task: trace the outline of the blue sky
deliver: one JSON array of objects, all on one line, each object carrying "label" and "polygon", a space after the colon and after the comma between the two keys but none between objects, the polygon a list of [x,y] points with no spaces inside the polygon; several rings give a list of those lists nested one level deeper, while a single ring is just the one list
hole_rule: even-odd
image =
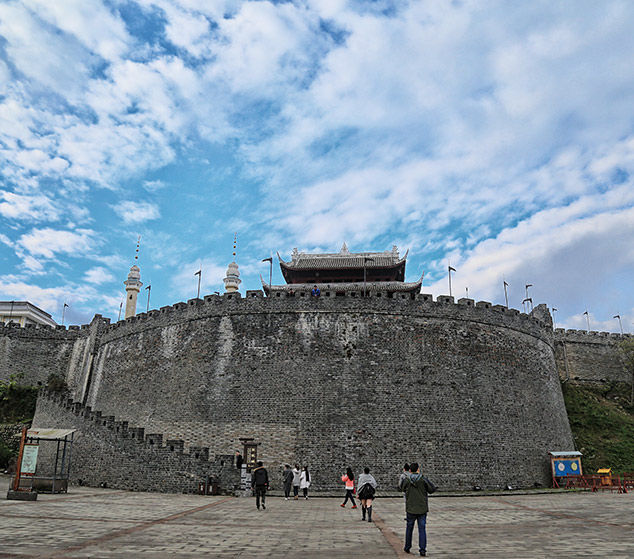
[{"label": "blue sky", "polygon": [[[410,250],[406,280],[415,280],[425,271],[424,293],[448,294],[447,265],[452,262],[454,294],[504,304],[503,277],[509,284],[510,306],[521,309],[527,283],[534,302],[556,307],[557,326],[586,329],[586,309],[592,330],[618,331],[618,313],[626,331],[634,331],[634,63],[634,4],[629,1],[488,2],[310,0],[290,2],[219,0],[31,0],[0,3],[0,300],[30,300],[61,320],[62,304],[67,302],[66,323],[88,323],[96,312],[116,319],[139,234],[142,282],[152,285],[152,309],[194,297],[201,266],[203,294],[221,291],[236,231],[243,290],[260,288],[259,274],[268,277],[268,264],[260,261],[277,250],[288,260],[292,249],[337,252],[345,240],[351,251]],[[145,310],[147,291],[142,291],[138,310]],[[273,281],[284,282],[276,265]]]}]

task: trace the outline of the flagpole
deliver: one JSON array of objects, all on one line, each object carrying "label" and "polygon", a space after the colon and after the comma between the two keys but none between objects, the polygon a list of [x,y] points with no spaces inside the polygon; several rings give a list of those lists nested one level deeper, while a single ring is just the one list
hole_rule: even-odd
[{"label": "flagpole", "polygon": [[449,295],[451,298],[452,294],[452,291],[451,274],[452,271],[456,271],[455,267],[454,269],[449,263],[448,267],[448,271],[449,287]]},{"label": "flagpole", "polygon": [[65,309],[70,306],[66,303],[64,303],[63,306],[62,322],[62,326],[64,326],[65,314]]},{"label": "flagpole", "polygon": [[622,337],[623,335],[623,330],[622,325],[621,318],[620,314],[618,314],[613,317],[614,319],[618,319],[619,324],[620,328],[620,333]]},{"label": "flagpole", "polygon": [[504,283],[504,289],[506,306],[507,310],[509,308],[508,295],[507,286],[508,288],[508,283],[507,283],[504,278],[503,285]]},{"label": "flagpole", "polygon": [[530,301],[530,305],[531,311],[532,313],[533,307],[532,300],[529,296],[528,289],[534,285],[530,284],[526,284],[525,287],[526,297],[526,301]]},{"label": "flagpole", "polygon": [[119,309],[118,320],[116,321],[120,321],[120,317],[121,315],[123,302],[121,300]]},{"label": "flagpole", "polygon": [[582,314],[586,315],[587,323],[587,331],[589,334],[590,329],[589,316],[589,314],[587,310]]},{"label": "flagpole", "polygon": [[149,312],[150,297],[151,289],[151,284],[150,284],[145,288],[148,292],[147,302],[146,309],[146,313]]},{"label": "flagpole", "polygon": [[261,260],[263,261],[261,262],[269,262],[270,266],[269,283],[269,288],[271,287],[272,283],[272,267],[273,259],[272,254],[271,252],[271,256]]},{"label": "flagpole", "polygon": [[[523,308],[528,315],[528,309],[530,308],[530,313],[531,315],[533,311],[532,300],[531,298],[527,298],[522,301]],[[530,304],[530,306],[529,308],[529,304],[524,307],[525,302]]]},{"label": "flagpole", "polygon": [[201,298],[200,297],[200,293],[201,279],[202,267],[199,271],[193,274],[198,276],[198,282],[197,295],[197,299]]}]

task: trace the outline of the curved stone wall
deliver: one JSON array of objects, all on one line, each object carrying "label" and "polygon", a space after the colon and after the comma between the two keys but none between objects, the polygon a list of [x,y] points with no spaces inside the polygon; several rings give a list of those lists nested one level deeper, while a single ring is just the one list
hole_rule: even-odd
[{"label": "curved stone wall", "polygon": [[277,466],[286,462],[308,464],[316,488],[337,488],[340,474],[349,464],[357,471],[368,465],[384,490],[393,490],[403,462],[417,460],[442,488],[548,485],[548,450],[572,450],[573,444],[555,365],[551,325],[511,310],[463,299],[458,305],[446,296],[434,303],[428,295],[395,299],[340,297],[265,299],[250,291],[247,298],[227,295],[182,303],[101,328],[96,337],[84,379],[75,383],[75,399],[103,413],[171,439],[182,439],[189,445],[209,447],[212,455],[233,454],[240,437],[254,437],[259,443],[259,457],[270,467],[275,481]]}]

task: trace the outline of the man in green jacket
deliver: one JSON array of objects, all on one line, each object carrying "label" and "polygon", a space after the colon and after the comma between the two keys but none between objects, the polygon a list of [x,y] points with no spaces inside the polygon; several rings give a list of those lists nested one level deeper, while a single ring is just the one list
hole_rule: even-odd
[{"label": "man in green jacket", "polygon": [[405,544],[404,551],[409,554],[412,546],[412,540],[414,524],[418,523],[419,539],[419,548],[420,556],[426,556],[426,517],[428,510],[428,495],[434,492],[436,488],[428,479],[421,474],[417,463],[410,464],[410,475],[403,479],[400,486],[401,491],[404,491],[406,496],[406,506],[407,520]]}]

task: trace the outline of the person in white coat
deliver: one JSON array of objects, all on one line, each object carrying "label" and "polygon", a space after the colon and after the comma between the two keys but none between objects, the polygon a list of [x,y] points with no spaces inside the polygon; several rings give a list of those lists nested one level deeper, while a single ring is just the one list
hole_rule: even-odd
[{"label": "person in white coat", "polygon": [[307,466],[303,466],[300,475],[300,486],[303,492],[304,499],[308,499],[308,489],[311,482],[311,478]]},{"label": "person in white coat", "polygon": [[300,484],[301,471],[299,465],[295,464],[295,465],[292,471],[294,476],[293,481],[293,486],[294,500],[298,500],[298,496],[299,492]]}]

